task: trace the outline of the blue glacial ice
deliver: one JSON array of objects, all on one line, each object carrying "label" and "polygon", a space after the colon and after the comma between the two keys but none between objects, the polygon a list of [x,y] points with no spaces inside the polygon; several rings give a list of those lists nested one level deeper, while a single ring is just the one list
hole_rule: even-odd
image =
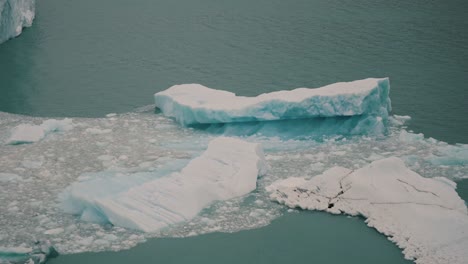
[{"label": "blue glacial ice", "polygon": [[281,91],[264,94],[254,97],[247,97],[237,96],[233,93],[209,88],[196,84],[175,85],[166,90],[155,94],[155,103],[164,115],[173,118],[182,125],[200,128],[214,132],[218,132],[230,135],[248,135],[257,134],[284,135],[287,130],[291,138],[297,135],[358,134],[374,134],[379,135],[384,133],[391,106],[389,95],[390,84],[388,78],[377,79],[369,77],[369,79],[347,82],[337,83],[314,89],[300,88],[289,91]]},{"label": "blue glacial ice", "polygon": [[244,195],[256,189],[257,176],[265,173],[266,165],[260,145],[232,138],[221,137],[213,140],[209,143],[208,148],[202,155],[194,159],[179,172],[175,172],[167,176],[148,180],[148,174],[126,175],[111,177],[102,177],[75,183],[68,187],[62,195],[62,207],[66,212],[78,215],[84,220],[88,221],[110,223],[114,225],[149,232],[153,232],[170,225],[188,220],[194,217],[205,207],[217,200],[226,200]]},{"label": "blue glacial ice", "polygon": [[0,44],[11,38],[13,38],[21,34],[23,27],[31,27],[35,14],[35,0],[0,0]]}]

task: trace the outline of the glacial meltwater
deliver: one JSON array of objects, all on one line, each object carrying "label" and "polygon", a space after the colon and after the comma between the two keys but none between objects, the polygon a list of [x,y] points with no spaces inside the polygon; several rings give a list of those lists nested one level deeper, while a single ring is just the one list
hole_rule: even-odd
[{"label": "glacial meltwater", "polygon": [[[460,0],[436,1],[362,1],[334,0],[182,1],[152,0],[120,1],[0,0],[0,263],[48,262],[53,263],[345,263],[467,263],[466,254],[458,249],[468,245],[466,202],[468,198],[468,71],[468,2]],[[371,201],[365,211],[356,203],[342,204],[328,197],[323,209],[323,200],[309,198],[334,189],[324,182],[313,182],[314,177],[338,170],[349,174],[379,168],[382,160],[391,162],[373,179],[355,177],[336,191],[359,190],[364,196],[350,199]],[[436,231],[421,232],[431,221],[407,222],[428,216],[441,226]],[[365,196],[368,187],[387,185],[396,197],[383,192]],[[314,88],[357,80],[354,84],[337,84],[323,93],[294,88]],[[305,95],[318,107],[304,111]],[[407,173],[409,178],[392,178],[396,169]],[[393,212],[415,212],[415,217],[399,217]],[[438,219],[438,210],[451,210]],[[445,247],[431,241],[447,242]],[[412,204],[406,210],[401,204]]]}]

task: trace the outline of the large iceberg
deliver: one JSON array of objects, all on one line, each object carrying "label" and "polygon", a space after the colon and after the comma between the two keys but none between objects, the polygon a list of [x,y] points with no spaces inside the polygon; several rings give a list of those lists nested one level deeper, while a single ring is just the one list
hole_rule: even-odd
[{"label": "large iceberg", "polygon": [[107,222],[114,225],[149,232],[153,232],[169,225],[193,218],[205,207],[217,200],[226,200],[244,195],[256,189],[257,176],[263,174],[266,168],[262,149],[259,144],[251,143],[232,138],[221,137],[211,141],[206,151],[200,156],[194,159],[179,172],[147,181],[143,177],[136,175],[130,175],[108,178],[107,182],[100,179],[91,179],[75,183],[68,187],[61,196],[61,206],[66,212],[78,215],[84,220],[98,222]]},{"label": "large iceberg", "polygon": [[430,264],[440,263],[463,264],[468,258],[468,218],[466,205],[455,191],[456,184],[445,178],[425,178],[408,169],[401,159],[392,157],[376,161],[362,168],[353,171],[342,167],[335,167],[309,180],[302,178],[295,177],[277,181],[267,187],[272,199],[290,207],[296,207],[309,210],[319,210],[337,214],[343,213],[355,216],[360,215],[366,218],[367,225],[376,229],[402,248],[406,258],[414,260],[418,263]]},{"label": "large iceberg", "polygon": [[281,91],[263,94],[256,97],[249,97],[237,96],[231,92],[212,89],[198,84],[175,85],[164,91],[155,94],[155,105],[167,116],[174,118],[182,125],[229,123],[299,119],[321,118],[332,117],[375,116],[386,119],[391,108],[389,96],[389,78],[369,78],[369,79],[347,82],[337,83],[314,89],[300,88],[289,91]]},{"label": "large iceberg", "polygon": [[35,0],[0,0],[0,43],[4,42],[9,39],[17,36],[21,34],[23,27],[27,27],[31,26],[35,15]]}]

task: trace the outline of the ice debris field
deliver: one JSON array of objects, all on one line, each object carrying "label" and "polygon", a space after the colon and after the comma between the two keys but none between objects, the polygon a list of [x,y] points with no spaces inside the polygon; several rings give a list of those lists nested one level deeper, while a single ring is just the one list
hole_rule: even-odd
[{"label": "ice debris field", "polygon": [[293,208],[363,216],[367,224],[386,236],[403,250],[405,257],[419,263],[463,263],[467,257],[464,249],[468,248],[467,217],[466,205],[455,192],[456,185],[453,181],[467,177],[468,145],[452,145],[408,131],[406,125],[411,117],[390,115],[389,79],[368,79],[332,85],[317,89],[304,88],[246,98],[196,85],[175,86],[155,95],[156,105],[161,108],[161,113],[154,114],[154,105],[137,112],[95,118],[47,119],[0,113],[0,248],[0,260],[13,256],[26,258],[49,255],[48,244],[62,254],[87,251],[118,250],[129,248],[151,237],[183,237],[218,231],[231,232],[263,226]]}]

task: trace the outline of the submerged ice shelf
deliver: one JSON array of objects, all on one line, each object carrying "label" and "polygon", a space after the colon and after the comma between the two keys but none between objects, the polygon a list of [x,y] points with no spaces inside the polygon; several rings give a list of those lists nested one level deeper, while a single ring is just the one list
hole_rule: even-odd
[{"label": "submerged ice shelf", "polygon": [[360,169],[352,170],[341,167],[334,167],[309,180],[297,177],[280,180],[267,187],[271,199],[291,207],[296,207],[307,210],[318,210],[338,214],[343,213],[355,216],[360,215],[366,218],[366,224],[387,236],[401,248],[406,258],[414,260],[418,263],[433,264],[451,263],[456,264],[466,263],[468,259],[468,213],[464,202],[454,191],[456,184],[446,178],[425,178],[408,169],[401,159],[392,157],[375,161]]},{"label": "submerged ice shelf", "polygon": [[[374,132],[381,133],[385,130],[385,126],[391,107],[389,96],[390,85],[388,78],[377,79],[369,77],[369,79],[347,82],[337,83],[314,89],[300,88],[289,91],[281,91],[263,94],[256,97],[247,97],[237,96],[233,93],[209,88],[198,84],[175,85],[166,90],[155,94],[155,103],[164,115],[173,118],[182,125],[189,126],[208,124],[240,123],[266,121],[295,120],[302,119],[288,127],[291,127],[303,123],[311,123],[310,127],[318,126],[325,133],[324,126],[332,125],[331,131],[340,127],[342,133],[346,132],[350,134],[366,134],[366,132]],[[277,126],[291,125],[288,123],[281,123]]]},{"label": "submerged ice shelf", "polygon": [[[106,180],[98,179],[92,179],[74,183],[62,193],[62,208],[69,213],[80,215],[83,220],[110,223],[114,225],[149,232],[154,232],[164,227],[193,218],[205,207],[217,200],[226,200],[244,195],[256,189],[257,176],[266,173],[266,166],[262,150],[259,144],[251,143],[232,138],[221,137],[213,140],[209,143],[208,148],[202,155],[189,162],[189,164],[179,172],[174,173],[138,184],[137,175],[115,176]],[[115,191],[122,188],[124,191]],[[117,188],[116,185],[124,185]]]},{"label": "submerged ice shelf", "polygon": [[21,34],[23,27],[31,27],[35,14],[35,0],[0,0],[0,43],[4,42],[9,39],[17,36]]}]

